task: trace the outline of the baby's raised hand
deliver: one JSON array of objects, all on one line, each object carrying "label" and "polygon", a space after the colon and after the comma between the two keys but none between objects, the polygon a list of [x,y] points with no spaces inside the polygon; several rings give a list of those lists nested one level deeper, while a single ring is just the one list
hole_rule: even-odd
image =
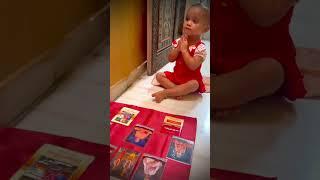
[{"label": "baby's raised hand", "polygon": [[188,44],[187,35],[182,35],[179,42],[181,42],[180,45],[180,51],[183,51],[181,52],[186,51],[188,50]]}]

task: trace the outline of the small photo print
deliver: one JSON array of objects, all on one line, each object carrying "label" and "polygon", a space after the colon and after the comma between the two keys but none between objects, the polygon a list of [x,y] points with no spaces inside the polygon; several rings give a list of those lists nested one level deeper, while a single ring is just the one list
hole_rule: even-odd
[{"label": "small photo print", "polygon": [[110,167],[110,176],[112,176],[121,179],[129,179],[130,175],[132,172],[139,157],[140,153],[135,151],[124,148],[120,148],[111,162]]},{"label": "small photo print", "polygon": [[191,165],[192,157],[194,146],[194,142],[181,138],[174,136],[173,135],[170,145],[169,150],[167,156],[167,158],[180,162],[186,164]]},{"label": "small photo print", "polygon": [[130,124],[137,115],[139,112],[138,110],[130,109],[132,108],[123,107],[119,112],[117,115],[115,115],[111,121],[112,122],[118,123],[126,126],[129,126]]},{"label": "small photo print", "polygon": [[110,154],[112,154],[116,151],[117,147],[115,146],[110,144]]},{"label": "small photo print", "polygon": [[139,125],[135,125],[137,126],[134,126],[131,132],[127,138],[126,141],[141,147],[144,147],[150,138],[153,132],[153,129],[145,126]]},{"label": "small photo print", "polygon": [[166,162],[166,159],[161,158],[146,154],[144,154],[134,175],[132,179],[135,180],[160,180],[162,176]]}]

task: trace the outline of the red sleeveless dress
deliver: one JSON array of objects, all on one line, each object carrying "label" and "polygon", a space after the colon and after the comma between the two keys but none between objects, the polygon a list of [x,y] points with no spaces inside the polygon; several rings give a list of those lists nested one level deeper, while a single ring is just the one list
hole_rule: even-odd
[{"label": "red sleeveless dress", "polygon": [[282,65],[285,73],[285,81],[276,94],[287,97],[289,100],[293,100],[304,97],[306,93],[303,82],[303,77],[297,66],[295,59],[296,52],[295,47],[289,32],[289,26],[291,19],[293,8],[289,10],[287,14],[277,23],[269,27],[261,27],[254,24],[244,10],[240,8],[237,0],[213,0],[213,16],[212,20],[213,30],[213,58],[211,58],[211,73],[217,74],[217,75],[230,72],[241,68],[250,62],[251,62],[260,58],[267,57],[275,59]]},{"label": "red sleeveless dress", "polygon": [[[166,71],[164,72],[167,78],[173,83],[178,85],[183,84],[191,80],[195,80],[198,82],[199,86],[198,91],[199,93],[203,93],[206,91],[205,86],[203,82],[203,78],[201,72],[202,63],[197,69],[191,71],[185,63],[182,55],[181,52],[180,52],[176,60],[176,63],[173,72]],[[189,52],[192,57],[195,55],[196,51],[200,46],[202,49],[202,51],[205,51],[205,46],[204,44],[201,40],[193,46],[189,46]],[[175,40],[171,43],[175,46],[177,45],[177,40]]]}]

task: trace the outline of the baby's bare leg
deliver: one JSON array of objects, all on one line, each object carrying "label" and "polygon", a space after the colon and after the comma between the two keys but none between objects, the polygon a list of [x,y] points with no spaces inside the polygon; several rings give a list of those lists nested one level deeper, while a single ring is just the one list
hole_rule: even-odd
[{"label": "baby's bare leg", "polygon": [[153,94],[152,93],[152,97],[155,97],[156,102],[160,102],[164,99],[168,97],[176,97],[186,95],[196,91],[199,87],[199,85],[197,81],[196,80],[192,80],[180,85],[176,85],[175,87],[169,89],[165,89],[161,91],[157,92]]},{"label": "baby's bare leg", "polygon": [[177,85],[175,84],[168,79],[165,75],[165,74],[161,72],[162,73],[157,73],[156,76],[157,81],[159,82],[162,87],[166,88],[166,89],[175,87]]},{"label": "baby's bare leg", "polygon": [[263,59],[256,60],[248,64],[242,68],[232,72],[217,76],[213,76],[212,81],[212,105],[213,109],[221,109],[234,107],[239,106],[255,99],[261,97],[267,96],[272,94],[280,88],[284,80],[284,72],[282,67],[280,63],[274,59],[268,58],[261,58]]}]

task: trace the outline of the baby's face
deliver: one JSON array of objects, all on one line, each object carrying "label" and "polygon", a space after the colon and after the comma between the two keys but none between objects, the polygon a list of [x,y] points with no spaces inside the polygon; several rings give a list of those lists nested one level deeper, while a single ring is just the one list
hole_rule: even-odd
[{"label": "baby's face", "polygon": [[204,14],[204,10],[199,7],[191,7],[188,11],[185,18],[183,26],[183,34],[185,34],[189,36],[196,35],[200,35],[204,33],[207,29],[208,24],[207,19]]}]

